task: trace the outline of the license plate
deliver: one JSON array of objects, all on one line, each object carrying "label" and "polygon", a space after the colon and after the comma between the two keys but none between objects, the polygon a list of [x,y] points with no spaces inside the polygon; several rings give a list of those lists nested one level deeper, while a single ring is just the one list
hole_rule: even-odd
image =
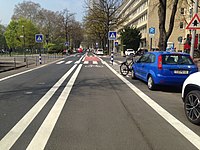
[{"label": "license plate", "polygon": [[187,70],[174,70],[174,73],[177,74],[188,74],[190,72]]}]

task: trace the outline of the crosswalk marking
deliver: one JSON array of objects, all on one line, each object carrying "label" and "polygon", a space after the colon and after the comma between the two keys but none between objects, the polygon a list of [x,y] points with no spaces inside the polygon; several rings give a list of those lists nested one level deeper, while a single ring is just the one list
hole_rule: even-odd
[{"label": "crosswalk marking", "polygon": [[[84,66],[85,65],[90,64],[94,64],[95,65],[99,64],[99,61],[83,61]],[[65,63],[66,65],[67,63],[67,65],[72,63],[74,61],[70,61],[64,62],[66,61],[62,61],[55,63],[58,65]],[[80,62],[81,61],[77,61],[73,64],[79,64]]]},{"label": "crosswalk marking", "polygon": [[68,61],[64,64],[68,64],[72,63],[72,61]]},{"label": "crosswalk marking", "polygon": [[59,62],[55,63],[57,64],[61,64],[65,62],[66,61],[61,61]]},{"label": "crosswalk marking", "polygon": [[84,64],[89,64],[89,61],[84,61],[83,65]]},{"label": "crosswalk marking", "polygon": [[97,61],[93,61],[93,64],[98,64],[98,62]]}]

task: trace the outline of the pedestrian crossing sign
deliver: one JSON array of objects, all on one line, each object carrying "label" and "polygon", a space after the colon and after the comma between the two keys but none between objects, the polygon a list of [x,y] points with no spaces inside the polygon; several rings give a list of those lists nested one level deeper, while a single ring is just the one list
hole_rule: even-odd
[{"label": "pedestrian crossing sign", "polygon": [[108,34],[108,39],[111,40],[116,40],[117,38],[117,33],[114,31],[109,31]]},{"label": "pedestrian crossing sign", "polygon": [[38,43],[42,43],[43,41],[43,35],[41,34],[36,34],[35,37],[35,42]]},{"label": "pedestrian crossing sign", "polygon": [[189,30],[194,29],[192,30],[200,29],[200,19],[198,15],[199,14],[195,14],[191,20],[186,28],[187,29],[191,29]]}]

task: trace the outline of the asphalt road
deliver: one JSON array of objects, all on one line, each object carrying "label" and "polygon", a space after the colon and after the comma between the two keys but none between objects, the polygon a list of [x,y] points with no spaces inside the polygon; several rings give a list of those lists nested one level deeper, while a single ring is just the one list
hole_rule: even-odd
[{"label": "asphalt road", "polygon": [[38,150],[42,149],[53,150],[127,150],[180,150],[193,150],[200,149],[200,132],[199,127],[190,123],[186,118],[183,109],[180,90],[169,87],[153,91],[148,90],[147,85],[139,80],[131,80],[130,77],[124,77],[119,74],[119,65],[123,58],[119,57],[115,57],[115,63],[111,66],[109,57],[98,57],[91,54],[68,56],[67,57],[51,64],[26,72],[13,76],[5,75],[11,78],[2,78],[6,76],[1,75],[0,84],[0,149],[11,149],[15,150],[32,149]]}]

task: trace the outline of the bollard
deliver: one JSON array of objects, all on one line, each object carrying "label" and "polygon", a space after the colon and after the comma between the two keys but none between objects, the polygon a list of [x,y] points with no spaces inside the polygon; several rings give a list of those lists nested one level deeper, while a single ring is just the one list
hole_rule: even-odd
[{"label": "bollard", "polygon": [[28,69],[28,58],[26,58],[26,66]]},{"label": "bollard", "polygon": [[111,62],[113,66],[114,59],[114,55],[112,50],[111,55]]},{"label": "bollard", "polygon": [[39,63],[42,64],[42,58],[40,53],[39,56]]},{"label": "bollard", "polygon": [[14,56],[14,69],[16,69],[16,58]]}]

